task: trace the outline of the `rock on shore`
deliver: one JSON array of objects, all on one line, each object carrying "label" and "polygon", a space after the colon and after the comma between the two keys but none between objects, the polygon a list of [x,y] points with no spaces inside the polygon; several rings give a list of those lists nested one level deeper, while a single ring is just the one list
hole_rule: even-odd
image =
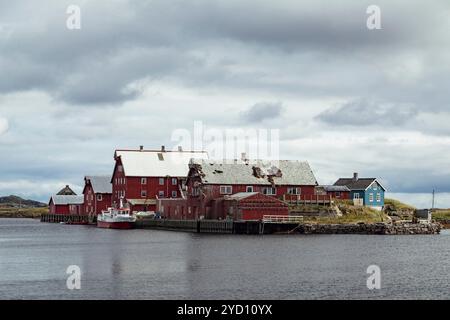
[{"label": "rock on shore", "polygon": [[442,226],[438,223],[421,224],[423,223],[414,224],[412,223],[400,223],[396,224],[380,223],[371,224],[361,223],[356,224],[305,224],[300,226],[297,230],[297,232],[307,234],[378,234],[385,235],[430,234],[439,234]]}]

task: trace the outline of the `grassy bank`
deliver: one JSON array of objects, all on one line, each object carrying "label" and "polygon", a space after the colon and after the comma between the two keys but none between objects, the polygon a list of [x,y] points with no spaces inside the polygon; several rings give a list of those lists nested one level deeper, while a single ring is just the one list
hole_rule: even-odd
[{"label": "grassy bank", "polygon": [[435,209],[432,214],[433,219],[437,220],[438,221],[450,221],[450,209]]},{"label": "grassy bank", "polygon": [[45,208],[16,208],[4,207],[0,207],[0,218],[40,218],[41,214],[48,213],[48,208],[44,207]]}]

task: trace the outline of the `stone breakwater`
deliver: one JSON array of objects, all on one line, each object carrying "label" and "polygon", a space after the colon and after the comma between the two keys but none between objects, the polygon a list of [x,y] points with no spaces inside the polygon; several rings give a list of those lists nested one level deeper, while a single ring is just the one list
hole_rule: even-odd
[{"label": "stone breakwater", "polygon": [[392,235],[403,235],[426,234],[439,234],[442,226],[438,223],[421,224],[405,223],[394,224],[380,223],[369,224],[363,223],[357,224],[305,224],[298,227],[296,231],[297,233],[308,234],[369,234]]}]

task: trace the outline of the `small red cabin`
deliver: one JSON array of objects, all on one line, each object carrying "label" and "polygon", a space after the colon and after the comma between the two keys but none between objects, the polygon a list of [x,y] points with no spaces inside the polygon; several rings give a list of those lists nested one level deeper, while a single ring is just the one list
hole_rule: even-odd
[{"label": "small red cabin", "polygon": [[346,200],[350,199],[350,189],[346,186],[325,185],[321,185],[316,187],[316,194],[319,195],[326,195],[331,196],[332,199],[337,199]]},{"label": "small red cabin", "polygon": [[49,214],[58,214],[65,215],[74,214],[79,215],[83,214],[83,209],[84,197],[75,195],[52,195],[49,201]]}]

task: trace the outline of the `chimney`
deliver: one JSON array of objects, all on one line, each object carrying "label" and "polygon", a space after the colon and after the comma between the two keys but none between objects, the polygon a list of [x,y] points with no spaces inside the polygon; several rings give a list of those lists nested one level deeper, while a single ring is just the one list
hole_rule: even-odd
[{"label": "chimney", "polygon": [[165,152],[165,147],[163,144],[161,147],[161,152]]},{"label": "chimney", "polygon": [[140,145],[140,151],[143,151],[143,147],[144,149],[143,145]]},{"label": "chimney", "polygon": [[183,151],[182,146],[178,146],[178,152],[182,152]]},{"label": "chimney", "polygon": [[353,180],[354,182],[358,181],[359,177],[358,179],[358,173],[356,172],[354,173],[353,174]]},{"label": "chimney", "polygon": [[69,188],[69,185],[66,185],[66,188]]}]

